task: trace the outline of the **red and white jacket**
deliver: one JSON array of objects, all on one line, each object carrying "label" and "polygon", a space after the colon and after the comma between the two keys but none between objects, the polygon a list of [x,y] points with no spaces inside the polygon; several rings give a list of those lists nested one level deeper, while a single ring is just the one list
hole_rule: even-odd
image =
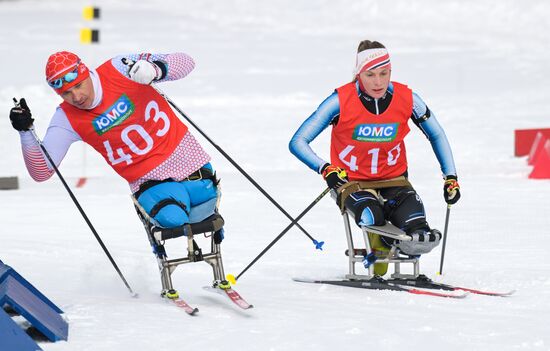
[{"label": "red and white jacket", "polygon": [[[142,55],[135,54],[116,57],[90,72],[95,95],[94,102],[89,110],[80,110],[64,102],[57,108],[42,142],[57,167],[74,141],[83,140],[99,151],[113,169],[128,181],[132,192],[137,191],[142,183],[148,180],[159,180],[170,178],[180,181],[210,161],[210,157],[202,148],[180,120],[174,114],[164,99],[151,87],[136,83],[125,76],[126,70],[120,59],[125,57],[131,60],[138,60]],[[24,159],[30,176],[37,181],[44,181],[50,178],[54,172],[30,132],[20,132]],[[194,61],[184,53],[163,55],[148,55],[149,61],[161,61],[166,64],[167,73],[163,81],[181,79],[191,72],[194,67]],[[131,114],[125,109],[133,109]]]}]

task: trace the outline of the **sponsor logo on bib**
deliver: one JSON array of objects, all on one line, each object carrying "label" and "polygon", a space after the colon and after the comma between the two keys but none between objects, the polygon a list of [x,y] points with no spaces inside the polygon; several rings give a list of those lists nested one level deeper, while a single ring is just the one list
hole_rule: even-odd
[{"label": "sponsor logo on bib", "polygon": [[353,137],[354,140],[366,142],[391,142],[396,138],[398,130],[398,123],[392,123],[390,124],[365,124],[357,125],[354,130]]},{"label": "sponsor logo on bib", "polygon": [[116,100],[117,101],[104,112],[93,120],[93,126],[96,132],[100,135],[102,135],[114,127],[120,124],[130,116],[135,110],[135,106],[133,102],[124,94]]}]

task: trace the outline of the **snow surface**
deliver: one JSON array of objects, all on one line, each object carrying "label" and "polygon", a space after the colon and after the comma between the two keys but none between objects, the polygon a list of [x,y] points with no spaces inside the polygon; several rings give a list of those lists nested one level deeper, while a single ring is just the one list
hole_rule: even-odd
[{"label": "snow surface", "polygon": [[[102,12],[101,20],[90,24],[80,16],[87,1],[0,1],[0,61],[1,73],[0,108],[5,114],[0,123],[0,176],[19,176],[20,191],[0,191],[0,259],[23,275],[64,310],[70,325],[69,342],[39,343],[44,350],[339,350],[364,349],[389,350],[550,350],[550,263],[547,250],[550,245],[550,180],[529,180],[526,159],[513,157],[514,129],[549,127],[550,109],[549,66],[550,3],[544,0],[378,1],[211,1],[96,1]],[[296,283],[290,279],[297,276],[335,278],[347,273],[343,225],[335,205],[327,196],[300,223],[317,239],[326,241],[325,250],[319,253],[302,233],[294,228],[239,280],[236,289],[256,307],[245,312],[201,288],[211,282],[210,267],[201,263],[177,268],[173,282],[188,302],[200,308],[199,316],[193,318],[159,299],[160,283],[154,256],[130,201],[128,187],[98,156],[80,144],[74,145],[61,167],[75,194],[139,298],[131,298],[57,178],[38,184],[28,177],[20,152],[18,136],[11,128],[7,117],[12,97],[26,97],[36,119],[38,134],[43,136],[58,99],[44,82],[43,71],[47,56],[57,50],[75,50],[91,66],[120,53],[185,51],[195,57],[198,67],[188,78],[160,86],[194,121],[290,212],[296,216],[323,190],[324,182],[289,153],[286,145],[296,129],[334,88],[350,80],[358,41],[368,38],[380,40],[389,48],[393,63],[393,80],[407,83],[425,100],[444,127],[453,149],[464,197],[452,209],[443,277],[437,276],[440,248],[422,258],[421,271],[439,281],[493,290],[518,290],[512,298],[496,298],[471,295],[461,301],[396,293]],[[223,248],[226,273],[237,274],[290,222],[230,165],[205,139],[194,133],[211,154],[222,181],[223,195],[221,211],[227,222]],[[443,228],[445,213],[440,170],[426,138],[413,126],[408,141],[411,180],[424,200],[432,227]],[[86,25],[100,29],[101,45],[84,46],[79,43],[79,30]],[[313,143],[320,155],[328,156],[329,132]],[[168,243],[169,253],[185,251],[185,241]],[[82,174],[90,178],[82,189],[73,187]]]}]

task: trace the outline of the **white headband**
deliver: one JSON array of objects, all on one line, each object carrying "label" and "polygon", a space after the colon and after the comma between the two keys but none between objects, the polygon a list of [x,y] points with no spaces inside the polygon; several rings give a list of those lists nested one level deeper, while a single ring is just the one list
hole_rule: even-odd
[{"label": "white headband", "polygon": [[355,75],[359,74],[364,71],[391,65],[390,58],[387,49],[383,48],[376,48],[374,49],[368,49],[357,53],[356,60]]}]

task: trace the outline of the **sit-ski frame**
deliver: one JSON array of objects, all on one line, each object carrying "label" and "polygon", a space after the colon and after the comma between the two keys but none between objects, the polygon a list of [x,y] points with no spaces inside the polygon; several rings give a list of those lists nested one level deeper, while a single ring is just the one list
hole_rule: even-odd
[{"label": "sit-ski frame", "polygon": [[[225,275],[222,261],[220,243],[216,242],[215,237],[215,233],[222,229],[224,223],[223,219],[217,212],[213,215],[201,222],[189,224],[173,229],[167,229],[157,226],[155,220],[151,218],[148,214],[133,196],[132,197],[139,216],[143,224],[157,261],[161,277],[162,290],[161,295],[165,296],[168,291],[175,291],[172,281],[171,275],[179,265],[203,261],[209,264],[213,268],[214,284],[219,282],[225,280]],[[164,246],[165,240],[179,237],[186,235],[187,239],[187,256],[173,259],[168,259],[166,251]],[[205,237],[211,237],[211,242],[210,252],[204,254],[194,239],[195,234],[204,234]]]},{"label": "sit-ski frame", "polygon": [[[376,261],[367,266],[367,274],[357,274],[355,268],[355,263],[360,263],[364,266],[364,262],[367,256],[376,255],[369,241],[369,233],[403,241],[408,241],[412,238],[406,235],[403,231],[389,223],[383,226],[363,226],[361,227],[365,248],[356,248],[354,243],[351,226],[350,215],[344,206],[344,201],[351,193],[361,190],[365,190],[374,191],[378,189],[397,186],[412,186],[405,177],[398,177],[393,179],[377,181],[352,181],[345,184],[335,191],[331,191],[331,195],[337,202],[340,208],[343,217],[348,248],[346,255],[348,256],[349,272],[345,277],[351,280],[368,280],[375,277],[374,268],[374,263],[384,263],[393,264],[393,272],[390,278],[397,279],[407,279],[416,278],[420,275],[419,268],[419,258],[401,255],[396,247],[392,246],[386,257],[376,257]],[[408,274],[401,273],[401,263],[413,264],[413,274]]]},{"label": "sit-ski frame", "polygon": [[[359,263],[363,264],[365,257],[372,254],[376,255],[371,247],[368,235],[370,233],[384,236],[400,240],[410,240],[410,237],[403,233],[398,235],[380,230],[372,226],[361,226],[363,239],[365,244],[365,249],[356,248],[354,244],[350,221],[348,213],[344,211],[343,217],[348,247],[346,253],[348,257],[349,267],[349,273],[345,277],[351,280],[367,280],[374,277],[374,264],[370,264],[367,269],[368,274],[357,274],[355,270],[355,264]],[[405,279],[416,278],[420,275],[419,268],[419,257],[401,256],[394,245],[390,250],[386,257],[378,257],[374,263],[384,263],[393,264],[394,273],[391,274],[391,278],[398,279]],[[401,273],[401,263],[409,263],[413,265],[413,274],[405,274]],[[390,224],[380,227],[388,230],[399,231],[399,229]]]}]

